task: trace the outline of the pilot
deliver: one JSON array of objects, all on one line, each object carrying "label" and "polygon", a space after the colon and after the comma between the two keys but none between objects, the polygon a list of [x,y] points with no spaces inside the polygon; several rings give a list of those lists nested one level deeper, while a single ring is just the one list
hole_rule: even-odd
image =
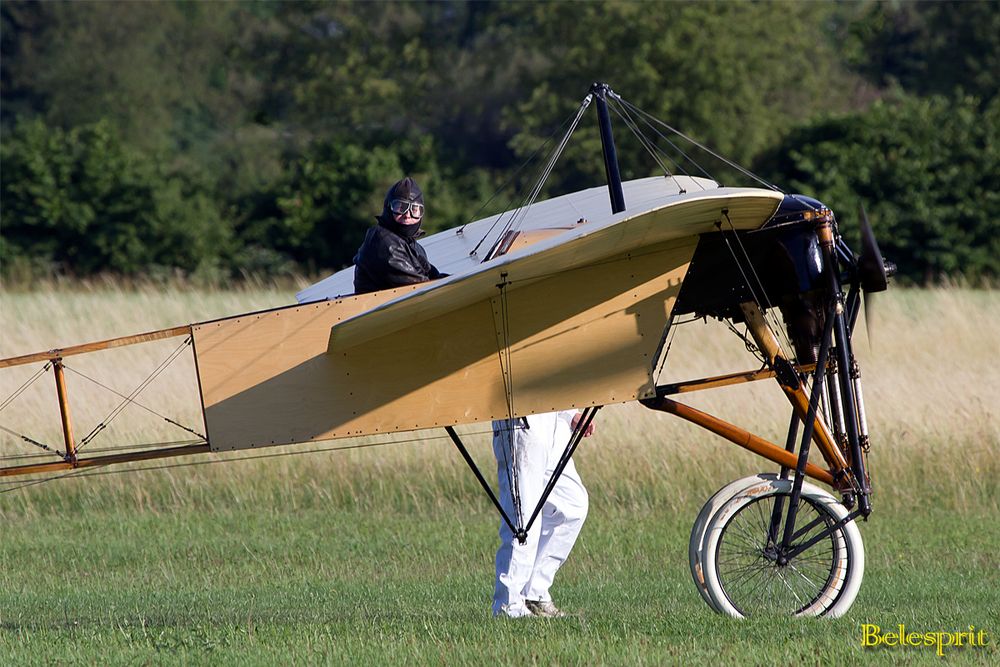
[{"label": "pilot", "polygon": [[[588,494],[571,458],[527,535],[526,543],[520,544],[504,520],[500,524],[500,545],[495,559],[496,573],[492,611],[496,617],[562,617],[566,614],[557,608],[552,599],[550,588],[557,571],[567,558],[580,532],[588,511]],[[527,522],[543,493],[581,415],[578,411],[569,410],[493,422],[493,447],[498,466],[500,501],[508,515],[516,522],[513,488],[517,488],[522,521]],[[589,437],[595,429],[592,422],[583,435]]]},{"label": "pilot", "polygon": [[367,234],[354,259],[355,269],[354,287],[357,294],[424,282],[446,276],[430,263],[424,250],[416,240],[421,233],[420,229],[425,210],[422,192],[414,179],[407,176],[393,185],[386,194],[381,214],[375,218],[379,223],[368,230]]}]

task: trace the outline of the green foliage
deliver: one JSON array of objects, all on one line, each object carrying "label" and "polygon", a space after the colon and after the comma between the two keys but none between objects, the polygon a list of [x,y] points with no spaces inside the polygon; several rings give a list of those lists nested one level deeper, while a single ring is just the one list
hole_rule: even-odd
[{"label": "green foliage", "polygon": [[256,34],[256,20],[235,3],[131,2],[99,3],[43,3],[39,5],[11,2],[3,5],[4,23],[16,28],[11,38],[17,42],[10,62],[4,64],[7,81],[13,86],[15,97],[27,94],[37,97],[38,113],[50,124],[64,129],[108,119],[127,143],[146,149],[184,150],[194,143],[205,141],[214,129],[241,125],[255,105],[256,87],[246,61],[231,57],[239,52],[240,40]]},{"label": "green foliage", "polygon": [[[10,276],[13,263],[53,264],[79,275],[103,271],[137,273],[150,261],[185,272],[272,273],[338,268],[348,263],[388,184],[408,172],[419,179],[429,197],[428,232],[449,227],[518,203],[539,172],[537,164],[514,172],[576,108],[592,81],[607,81],[626,99],[739,163],[748,164],[829,122],[814,119],[849,112],[840,123],[863,122],[863,110],[896,89],[914,95],[975,96],[984,110],[1000,87],[1000,14],[990,2],[733,3],[531,2],[370,2],[192,3],[188,2],[40,3],[9,0],[0,4],[2,104],[5,155],[34,150],[54,173],[87,173],[80,147],[60,156],[40,140],[25,145],[25,122],[39,118],[55,141],[76,141],[101,124],[131,175],[92,191],[58,178],[27,183],[33,172],[18,162],[3,165],[4,274]],[[541,196],[585,188],[604,182],[592,112],[567,149]],[[931,250],[906,246],[923,275],[996,273],[980,255],[993,253],[990,245],[923,256]],[[613,116],[625,179],[660,172],[618,116]],[[64,246],[91,219],[118,220],[118,229],[95,246]],[[931,233],[915,227],[897,234],[899,244],[917,244],[968,229],[967,221]],[[940,185],[928,171],[916,171],[907,183],[886,183],[894,197],[906,186],[921,194]],[[672,171],[702,171],[661,139]],[[940,140],[927,132],[898,140],[928,142],[906,150],[931,156]],[[956,186],[953,210],[978,206],[974,191]],[[732,172],[709,159],[699,165],[728,184]],[[944,244],[979,243],[982,235],[963,232]],[[827,186],[790,173],[810,192]],[[509,183],[484,211],[479,208],[500,183]],[[74,203],[71,216],[56,203],[61,198]],[[865,129],[842,127],[842,139]],[[780,185],[785,174],[777,168],[771,173]],[[30,192],[49,188],[36,203]],[[95,142],[92,150],[115,163]]]},{"label": "green foliage", "polygon": [[[364,145],[339,138],[314,141],[284,166],[282,182],[271,192],[263,193],[248,201],[251,208],[242,216],[245,220],[236,230],[244,245],[233,259],[234,266],[245,272],[273,274],[293,271],[295,266],[305,266],[311,271],[349,266],[368,229],[382,209],[384,194],[393,183],[405,174],[413,176],[424,190],[428,211],[422,227],[428,234],[468,222],[468,206],[483,199],[491,184],[490,177],[479,169],[456,175],[438,164],[432,140],[428,138],[412,140],[400,139],[386,145]],[[466,193],[474,193],[470,201]]]},{"label": "green foliage", "polygon": [[855,6],[857,14],[848,24],[845,33],[848,62],[876,84],[882,86],[898,85],[908,92],[923,95],[939,94],[950,95],[958,88],[987,102],[997,95],[1000,66],[1000,12],[993,0],[968,0],[944,2],[920,2],[904,0],[897,2],[870,2]]},{"label": "green foliage", "polygon": [[[369,149],[355,144],[344,144],[334,141],[323,141],[310,146],[304,154],[288,166],[287,179],[273,198],[265,202],[271,214],[251,217],[240,231],[247,250],[262,258],[270,251],[306,265],[325,267],[349,265],[374,215],[381,211],[382,198],[379,192],[386,190],[400,170],[398,158],[392,151],[382,148]],[[266,268],[250,264],[249,269]]]},{"label": "green foliage", "polygon": [[1000,205],[1000,100],[995,99],[982,111],[978,100],[969,96],[953,100],[942,97],[921,98],[905,97],[895,102],[877,102],[869,111],[825,119],[799,129],[776,147],[766,164],[773,177],[795,191],[813,195],[841,213],[841,226],[857,239],[857,205],[864,203],[884,254],[898,263],[900,274],[914,281],[929,281],[945,275],[963,275],[971,279],[1000,276],[1000,225],[994,213]]},{"label": "green foliage", "polygon": [[[536,144],[540,130],[566,115],[583,96],[583,82],[606,81],[627,100],[737,161],[745,162],[776,140],[788,125],[821,109],[844,104],[834,92],[843,83],[831,44],[818,37],[830,12],[826,5],[805,3],[708,3],[635,3],[555,3],[531,6],[537,28],[529,38],[532,47],[552,56],[549,64],[530,85],[525,101],[508,110],[507,120],[514,124],[516,112],[525,128],[516,140],[523,151]],[[570,190],[603,182],[603,165],[589,156],[599,154],[599,138],[590,128],[566,156],[578,175],[570,177],[564,188]],[[624,176],[635,177],[653,174],[651,161],[643,170],[626,163]],[[645,157],[638,144],[621,153]],[[624,127],[617,134],[627,137]]]},{"label": "green foliage", "polygon": [[229,235],[210,199],[197,184],[180,175],[167,173],[159,162],[122,144],[107,121],[79,126],[67,132],[36,120],[19,125],[2,143],[3,265],[30,263],[43,270],[52,267],[83,274],[107,271],[129,275],[146,275],[156,267],[176,267],[188,272],[209,267],[226,245]]}]

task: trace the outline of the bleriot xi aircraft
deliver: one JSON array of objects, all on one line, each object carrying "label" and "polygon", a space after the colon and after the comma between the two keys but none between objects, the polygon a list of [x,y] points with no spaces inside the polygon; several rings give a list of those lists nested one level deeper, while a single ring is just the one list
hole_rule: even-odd
[{"label": "bleriot xi aircraft", "polygon": [[[738,617],[759,612],[838,616],[853,604],[864,573],[864,551],[856,520],[872,512],[866,458],[869,442],[859,372],[852,350],[852,332],[865,294],[886,289],[887,269],[863,215],[863,251],[857,256],[840,237],[834,214],[819,201],[775,189],[723,187],[708,178],[671,174],[621,183],[608,110],[615,111],[659,162],[666,131],[704,148],[638,109],[603,84],[594,84],[540,172],[542,176],[519,208],[423,239],[429,259],[449,277],[412,286],[353,296],[353,269],[346,269],[301,292],[296,305],[1,360],[0,368],[33,363],[54,374],[65,447],[50,447],[23,435],[23,442],[44,447],[53,460],[0,468],[0,476],[36,475],[164,457],[428,429],[445,429],[516,536],[523,538],[600,406],[631,401],[685,418],[775,463],[779,471],[736,480],[713,495],[696,519],[690,542],[690,568],[701,596],[717,611]],[[63,370],[66,357],[171,337],[185,337],[196,365],[206,435],[191,445],[149,447],[86,457],[74,438]],[[506,514],[453,426],[573,408],[585,411],[538,506]],[[763,366],[752,371],[670,384],[660,384],[674,322],[687,313],[745,325]],[[792,405],[792,419],[783,447],[672,399],[679,394],[773,377]],[[608,185],[536,202],[544,181],[592,101],[597,111]]]}]

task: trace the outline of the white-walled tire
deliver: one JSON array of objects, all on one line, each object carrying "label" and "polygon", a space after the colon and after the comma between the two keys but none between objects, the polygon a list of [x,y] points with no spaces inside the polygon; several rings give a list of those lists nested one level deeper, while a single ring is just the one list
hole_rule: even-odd
[{"label": "white-walled tire", "polygon": [[851,521],[835,529],[829,529],[847,515],[847,509],[829,493],[807,482],[803,483],[796,525],[797,532],[808,527],[806,533],[793,539],[793,544],[802,544],[819,534],[820,539],[808,549],[780,564],[774,549],[768,546],[768,526],[777,499],[781,499],[782,508],[786,511],[793,481],[761,476],[758,483],[741,488],[709,517],[701,557],[705,587],[717,611],[738,618],[759,614],[838,617],[848,610],[856,598],[864,573],[864,547],[856,523]]},{"label": "white-walled tire", "polygon": [[734,495],[767,479],[776,479],[776,474],[761,474],[746,477],[729,483],[718,490],[703,506],[693,525],[689,542],[689,564],[692,578],[699,593],[705,602],[716,611],[720,611],[715,605],[705,583],[703,558],[704,559],[706,537],[710,523],[716,512],[728,503]]}]

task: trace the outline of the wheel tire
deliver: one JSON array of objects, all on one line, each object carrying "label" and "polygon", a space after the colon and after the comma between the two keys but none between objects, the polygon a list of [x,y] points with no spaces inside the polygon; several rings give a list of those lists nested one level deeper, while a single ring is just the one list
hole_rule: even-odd
[{"label": "wheel tire", "polygon": [[731,482],[717,491],[703,506],[693,525],[689,542],[689,563],[691,575],[699,594],[708,605],[715,611],[721,611],[716,606],[709,592],[705,582],[703,561],[705,550],[705,544],[709,526],[714,515],[731,500],[734,495],[767,479],[776,479],[776,475],[769,473],[747,477]]},{"label": "wheel tire", "polygon": [[[710,517],[705,535],[702,559],[705,586],[715,609],[736,619],[755,614],[778,614],[839,617],[848,610],[856,598],[864,573],[864,547],[856,522],[852,521],[827,534],[809,549],[794,557],[785,565],[779,565],[765,548],[767,541],[767,524],[776,498],[783,497],[785,510],[792,490],[792,481],[766,477],[757,483],[740,489]],[[847,516],[847,510],[831,494],[807,482],[803,482],[796,525],[799,530],[816,520],[820,523],[795,542],[800,543],[818,534]]]}]

